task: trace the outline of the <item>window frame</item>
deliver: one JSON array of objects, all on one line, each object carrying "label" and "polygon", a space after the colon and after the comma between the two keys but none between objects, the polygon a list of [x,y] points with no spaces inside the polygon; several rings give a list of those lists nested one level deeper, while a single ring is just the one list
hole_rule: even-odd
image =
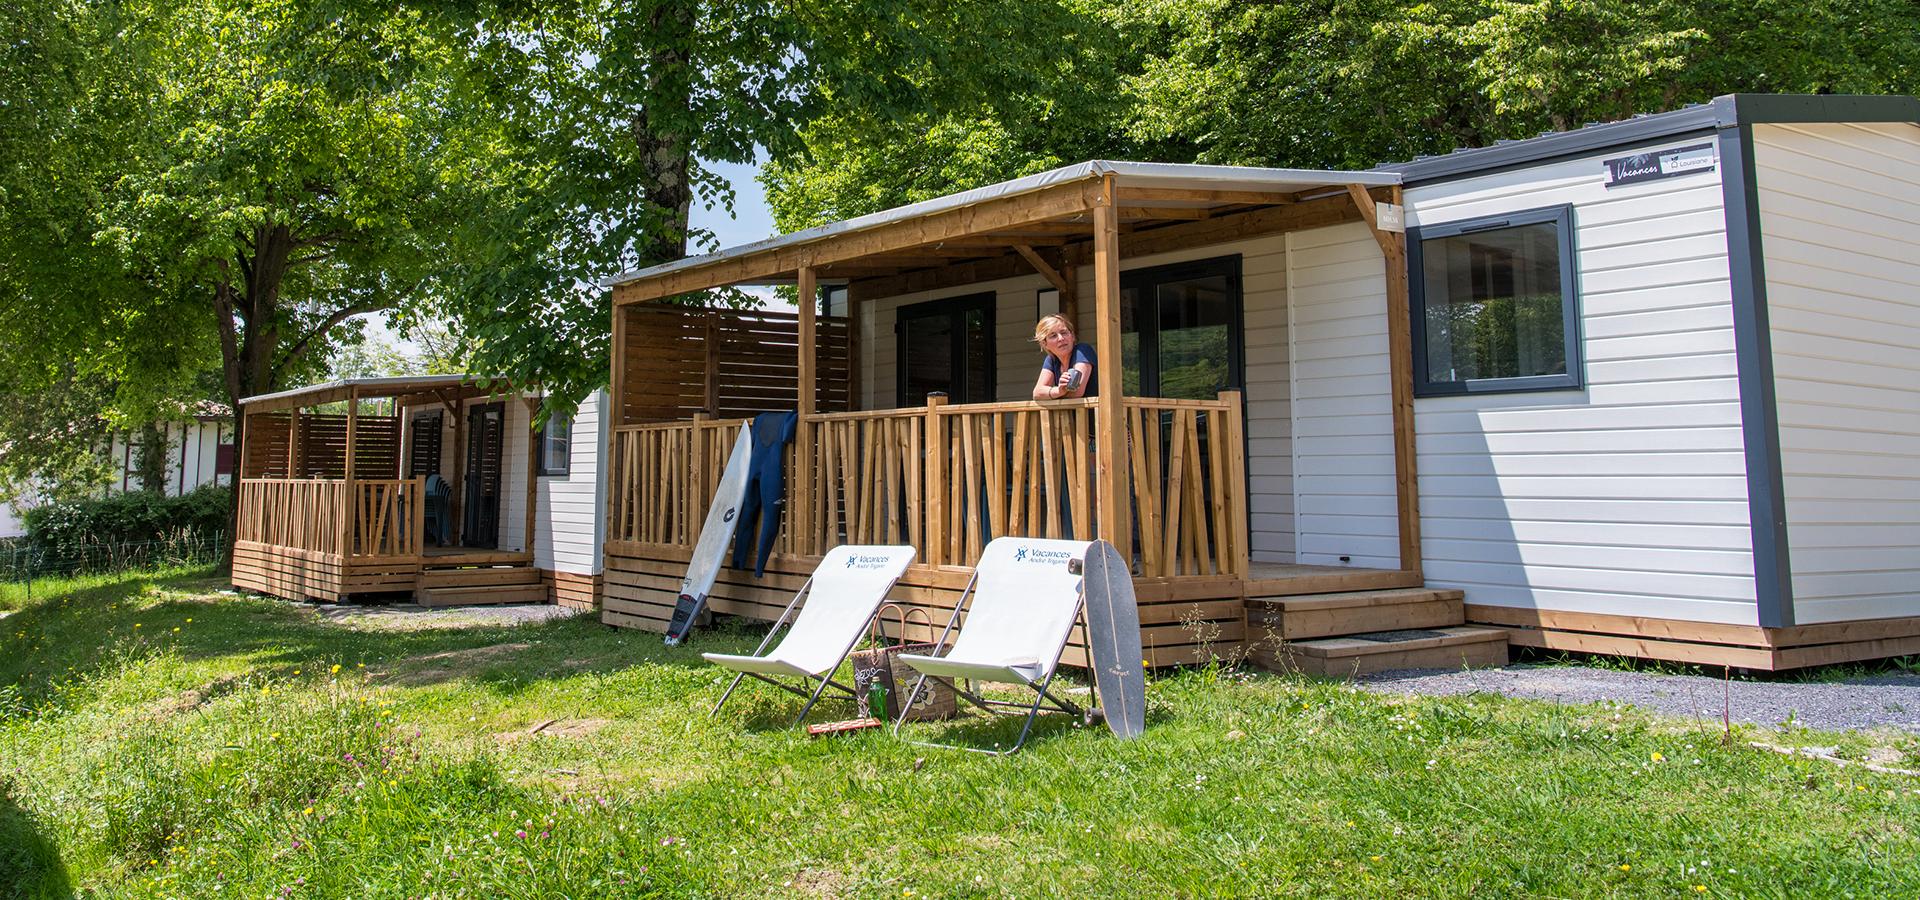
[{"label": "window frame", "polygon": [[[895,308],[895,350],[896,376],[895,394],[897,403],[906,401],[908,374],[906,323],[914,319],[947,316],[951,318],[950,356],[955,382],[963,386],[973,373],[966,367],[964,313],[973,310],[981,312],[988,349],[985,361],[985,380],[989,396],[983,399],[955,398],[955,403],[991,403],[998,399],[998,340],[996,314],[998,295],[996,291],[984,291],[904,305]],[[956,392],[948,390],[950,397]]]},{"label": "window frame", "polygon": [[[1585,388],[1582,346],[1578,261],[1573,204],[1551,206],[1408,228],[1407,233],[1408,305],[1413,361],[1413,396],[1430,397],[1577,390]],[[1561,301],[1566,364],[1565,373],[1431,382],[1428,377],[1428,346],[1423,245],[1425,241],[1551,222],[1558,227]]]},{"label": "window frame", "polygon": [[[1243,254],[1235,254],[1125,270],[1121,272],[1120,286],[1122,292],[1131,289],[1149,290],[1160,285],[1210,276],[1222,276],[1228,281],[1232,310],[1227,339],[1227,367],[1229,382],[1225,390],[1244,392],[1246,383],[1245,364],[1245,288],[1243,276]],[[1143,310],[1135,310],[1135,330],[1140,342],[1140,391],[1142,396],[1158,397],[1162,391],[1159,351],[1160,332],[1157,315],[1142,315]]]},{"label": "window frame", "polygon": [[[573,416],[556,413],[550,413],[546,423],[541,426],[536,433],[536,446],[538,450],[538,475],[543,476],[570,476],[571,463],[573,456],[571,451],[572,429],[574,422]],[[558,467],[552,466],[549,454],[548,435],[553,423],[556,419],[563,420],[566,424],[568,448],[566,464]]]}]

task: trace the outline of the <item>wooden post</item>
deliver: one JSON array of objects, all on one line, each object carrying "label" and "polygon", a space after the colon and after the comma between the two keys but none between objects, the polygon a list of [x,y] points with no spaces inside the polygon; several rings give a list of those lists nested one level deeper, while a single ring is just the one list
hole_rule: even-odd
[{"label": "wooden post", "polygon": [[927,511],[925,526],[925,547],[920,559],[928,566],[946,565],[946,531],[948,487],[949,444],[939,412],[948,402],[948,396],[927,396],[924,444],[927,468],[925,485],[922,492]]},{"label": "wooden post", "polygon": [[847,330],[847,344],[848,410],[859,410],[864,408],[863,386],[863,368],[861,355],[862,341],[862,324],[859,314],[859,301],[850,289],[846,292],[847,304],[845,318]]},{"label": "wooden post", "polygon": [[[1390,383],[1400,564],[1401,569],[1419,576],[1422,570],[1420,543],[1412,386],[1412,362],[1410,324],[1409,276],[1405,233],[1380,230],[1374,200],[1369,190],[1361,185],[1348,185],[1349,193],[1382,250],[1385,271],[1390,368]],[[1391,201],[1399,205],[1403,195],[1397,185],[1391,189]]]},{"label": "wooden post", "polygon": [[455,405],[452,416],[455,433],[453,467],[453,476],[449,484],[450,496],[448,519],[449,542],[454,546],[460,546],[463,536],[463,513],[466,485],[464,476],[466,428],[465,407],[463,403]]},{"label": "wooden post", "polygon": [[1095,309],[1098,322],[1096,375],[1099,391],[1095,413],[1097,506],[1097,528],[1093,536],[1111,541],[1126,559],[1131,559],[1129,509],[1124,458],[1124,429],[1121,420],[1121,364],[1120,251],[1114,177],[1108,174],[1093,210],[1094,277]]},{"label": "wooden post", "polygon": [[1229,407],[1224,420],[1227,427],[1224,434],[1216,433],[1215,439],[1222,442],[1227,465],[1225,497],[1230,500],[1228,506],[1230,537],[1232,546],[1231,573],[1244,578],[1250,570],[1250,497],[1247,474],[1243,394],[1239,391],[1222,391],[1217,397]]},{"label": "wooden post", "polygon": [[624,387],[627,310],[616,300],[611,313],[613,338],[610,350],[610,377],[607,401],[600,412],[602,441],[599,463],[606,499],[602,538],[600,545],[603,569],[610,568],[611,554],[605,549],[608,542],[626,537],[619,532],[620,514],[634,499],[623,492],[632,490],[632,485],[621,476],[623,466],[631,463],[618,455],[616,429],[625,424]]},{"label": "wooden post", "polygon": [[289,441],[286,478],[290,479],[298,477],[298,459],[297,450],[299,442],[299,427],[301,420],[301,409],[296,406],[289,412],[288,425],[288,437]]},{"label": "wooden post", "polygon": [[788,510],[788,525],[795,539],[794,548],[797,554],[810,557],[826,549],[817,546],[817,529],[813,526],[816,500],[814,479],[816,466],[812,417],[815,413],[816,391],[816,327],[817,285],[815,272],[809,264],[798,268],[797,408],[799,416],[795,439],[795,502]]},{"label": "wooden post", "polygon": [[538,489],[538,479],[544,447],[537,445],[540,432],[534,424],[541,400],[537,397],[522,397],[528,413],[529,421],[526,487],[526,507],[524,519],[524,551],[529,554],[535,553],[536,506]]},{"label": "wooden post", "polygon": [[343,537],[341,545],[343,562],[353,555],[353,543],[359,506],[355,483],[355,445],[357,436],[358,402],[358,387],[351,387],[348,392],[344,455],[344,497],[346,512],[341,525]]}]

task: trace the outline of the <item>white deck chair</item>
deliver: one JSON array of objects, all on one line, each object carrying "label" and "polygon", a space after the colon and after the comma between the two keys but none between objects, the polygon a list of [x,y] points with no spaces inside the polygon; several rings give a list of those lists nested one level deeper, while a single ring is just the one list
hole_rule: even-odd
[{"label": "white deck chair", "polygon": [[[1050,694],[1047,690],[1083,603],[1080,569],[1090,542],[1012,537],[1000,537],[987,544],[969,582],[936,646],[942,648],[965,610],[965,620],[950,651],[940,656],[904,654],[897,657],[922,673],[900,708],[910,709],[928,677],[1013,684],[1031,688],[1037,693],[1032,704],[992,700],[954,684],[955,694],[991,713],[1010,707],[1026,710],[1026,720],[1016,744],[1006,751],[961,747],[1000,756],[1016,752],[1025,742],[1044,700],[1053,702],[1053,709],[1083,718],[1085,714],[1074,705]],[[904,712],[893,728],[896,734],[905,720]]]},{"label": "white deck chair", "polygon": [[[912,546],[841,546],[829,551],[751,656],[702,653],[708,661],[738,673],[711,713],[716,715],[743,678],[750,676],[809,699],[794,722],[802,721],[830,684],[850,698],[855,698],[854,690],[831,680],[831,676],[868,628],[882,601],[917,554]],[[811,692],[775,678],[781,676],[797,678],[803,686],[817,679],[819,683]],[[791,624],[785,636],[771,653],[766,650],[783,624]]]}]

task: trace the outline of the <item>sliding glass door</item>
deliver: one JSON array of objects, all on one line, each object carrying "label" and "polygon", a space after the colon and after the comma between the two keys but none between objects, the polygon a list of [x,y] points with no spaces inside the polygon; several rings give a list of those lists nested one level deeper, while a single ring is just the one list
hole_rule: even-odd
[{"label": "sliding glass door", "polygon": [[992,402],[995,398],[994,293],[985,293],[903,306],[897,311],[896,332],[899,406],[923,405],[929,392],[944,392],[954,404]]},{"label": "sliding glass door", "polygon": [[1123,272],[1121,293],[1123,374],[1124,391],[1127,395],[1188,399],[1212,399],[1222,390],[1240,390],[1244,384],[1242,342],[1242,294],[1239,256],[1233,256]]}]

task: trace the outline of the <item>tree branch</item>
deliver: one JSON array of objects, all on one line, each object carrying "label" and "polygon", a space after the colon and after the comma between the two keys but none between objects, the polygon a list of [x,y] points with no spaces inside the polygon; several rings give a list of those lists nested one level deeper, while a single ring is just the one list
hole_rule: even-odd
[{"label": "tree branch", "polygon": [[283,356],[273,365],[276,374],[284,370],[302,357],[309,349],[315,339],[324,335],[331,329],[355,315],[377,311],[385,307],[375,304],[355,304],[336,310],[314,328],[294,342]]}]

